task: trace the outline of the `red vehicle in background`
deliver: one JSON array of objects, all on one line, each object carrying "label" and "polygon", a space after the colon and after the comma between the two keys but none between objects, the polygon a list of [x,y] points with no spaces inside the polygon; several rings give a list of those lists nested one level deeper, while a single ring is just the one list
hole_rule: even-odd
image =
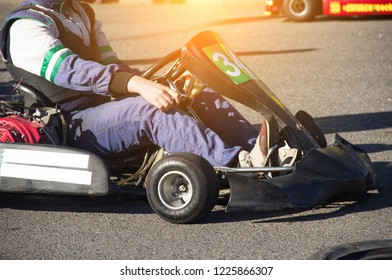
[{"label": "red vehicle in background", "polygon": [[265,15],[270,16],[281,14],[281,12],[290,19],[296,21],[307,21],[312,19],[317,15],[340,16],[365,15],[392,15],[392,0],[265,0],[266,5],[265,10]]}]

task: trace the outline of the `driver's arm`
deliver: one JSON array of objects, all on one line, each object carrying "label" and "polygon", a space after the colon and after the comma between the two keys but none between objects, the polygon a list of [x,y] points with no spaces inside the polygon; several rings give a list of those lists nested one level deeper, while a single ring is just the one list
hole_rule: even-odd
[{"label": "driver's arm", "polygon": [[13,62],[16,66],[42,77],[59,86],[73,90],[89,93],[93,92],[97,94],[119,96],[134,92],[140,94],[151,104],[164,111],[170,109],[175,103],[179,103],[179,96],[176,92],[165,86],[153,82],[136,75],[140,73],[133,73],[118,64],[112,63],[106,65],[93,61],[83,59],[64,46],[58,38],[58,31],[54,24],[49,26],[34,20],[28,19],[19,19],[11,27],[10,33],[11,47],[10,51]]}]

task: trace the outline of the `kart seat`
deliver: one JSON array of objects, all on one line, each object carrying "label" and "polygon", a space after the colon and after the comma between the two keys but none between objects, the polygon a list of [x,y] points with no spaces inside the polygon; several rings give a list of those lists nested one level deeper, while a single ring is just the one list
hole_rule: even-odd
[{"label": "kart seat", "polygon": [[21,82],[14,81],[10,81],[9,84],[11,86],[19,91],[19,93],[25,97],[27,96],[35,102],[38,106],[43,107],[55,107],[55,104],[47,97],[41,92],[33,87]]},{"label": "kart seat", "polygon": [[[122,171],[127,170],[127,172],[133,172],[138,170],[142,164],[148,148],[146,146],[146,150],[136,154],[130,154],[118,155],[114,158],[104,158],[105,163],[110,170],[115,171]],[[53,102],[40,91],[25,83],[19,82],[13,80],[7,83],[7,88],[17,90],[24,98],[29,97],[35,106],[33,107],[44,107],[55,108],[57,105]],[[56,134],[60,142],[64,141],[66,137],[66,133],[64,130],[64,122],[62,126],[58,127],[56,130]],[[66,121],[62,119],[62,122]],[[156,149],[151,149],[154,151]]]}]

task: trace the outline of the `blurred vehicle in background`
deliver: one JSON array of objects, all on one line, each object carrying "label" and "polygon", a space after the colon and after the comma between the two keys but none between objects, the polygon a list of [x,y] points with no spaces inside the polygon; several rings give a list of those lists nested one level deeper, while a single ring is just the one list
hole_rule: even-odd
[{"label": "blurred vehicle in background", "polygon": [[367,15],[392,15],[392,0],[265,0],[265,16],[272,16],[282,13],[293,21],[307,21],[311,20],[317,15],[340,16]]}]

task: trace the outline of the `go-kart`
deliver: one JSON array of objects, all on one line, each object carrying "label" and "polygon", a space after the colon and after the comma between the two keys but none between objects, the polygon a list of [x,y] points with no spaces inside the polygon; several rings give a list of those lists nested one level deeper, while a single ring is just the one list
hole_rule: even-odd
[{"label": "go-kart", "polygon": [[[3,90],[8,87],[12,91],[5,94],[0,106],[3,112],[0,119],[0,192],[69,194],[96,196],[131,192],[137,189],[144,190],[150,205],[159,216],[172,223],[190,223],[198,221],[211,211],[220,198],[226,199],[226,211],[266,211],[290,208],[309,208],[329,201],[344,194],[365,193],[374,185],[374,174],[371,162],[366,153],[337,135],[334,143],[328,147],[325,136],[309,114],[302,110],[294,116],[268,87],[241,61],[217,33],[205,31],[196,35],[182,48],[166,56],[143,73],[144,77],[169,86],[178,91],[183,97],[182,107],[198,120],[197,114],[192,110],[192,100],[207,87],[275,121],[279,128],[276,139],[268,153],[266,167],[234,167],[212,166],[199,155],[188,153],[167,154],[162,148],[151,146],[144,154],[129,158],[104,159],[87,151],[67,147],[63,140],[65,131],[61,111],[38,91],[21,82],[13,81],[3,85]],[[282,164],[276,159],[278,151],[285,144],[300,151],[292,164]],[[34,99],[39,106],[33,109],[17,107],[24,99],[17,98],[18,94]],[[177,81],[184,77],[184,72],[187,77],[187,87],[179,87]]]}]

